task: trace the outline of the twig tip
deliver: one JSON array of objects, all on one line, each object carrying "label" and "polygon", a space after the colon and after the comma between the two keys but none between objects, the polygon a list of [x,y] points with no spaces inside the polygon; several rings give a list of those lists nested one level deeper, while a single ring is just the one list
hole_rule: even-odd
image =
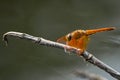
[{"label": "twig tip", "polygon": [[8,45],[7,33],[3,34],[3,42],[4,40],[7,47]]}]

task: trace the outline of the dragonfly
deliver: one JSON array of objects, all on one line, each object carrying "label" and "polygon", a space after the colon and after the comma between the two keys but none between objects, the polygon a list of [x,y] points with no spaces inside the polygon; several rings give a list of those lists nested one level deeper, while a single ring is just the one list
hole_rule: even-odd
[{"label": "dragonfly", "polygon": [[[89,37],[89,36],[98,32],[109,31],[113,30],[116,28],[114,27],[106,27],[104,28],[92,29],[86,30],[82,30],[80,29],[79,31],[79,29],[69,33],[68,34],[57,39],[57,42],[62,43],[66,43],[64,44],[68,45],[72,47],[76,47],[74,48],[80,49],[80,54],[84,53],[84,52],[86,49],[90,38]],[[65,49],[66,51],[66,48]]]}]

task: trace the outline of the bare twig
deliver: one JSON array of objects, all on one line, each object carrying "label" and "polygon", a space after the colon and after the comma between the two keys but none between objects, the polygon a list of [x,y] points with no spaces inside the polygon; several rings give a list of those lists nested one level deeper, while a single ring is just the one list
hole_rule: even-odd
[{"label": "bare twig", "polygon": [[[37,37],[24,33],[11,31],[9,32],[8,32],[3,35],[3,39],[6,43],[7,45],[8,43],[8,41],[7,36],[11,36],[16,37],[23,39],[26,39],[32,41],[41,45],[49,46],[52,47],[64,49],[65,47],[70,48],[71,51],[69,52],[72,52],[76,54],[78,54],[79,51],[80,53],[79,49],[77,49],[73,47],[63,44],[59,43],[44,39],[45,38]],[[85,51],[81,56],[87,61],[90,63],[91,63],[97,66],[108,73],[113,77],[119,80],[120,80],[120,73],[106,64],[101,61],[91,54],[89,52]]]},{"label": "bare twig", "polygon": [[82,70],[78,70],[73,73],[78,77],[82,78],[86,78],[90,80],[109,80],[107,79],[106,78],[96,74],[90,72],[83,70],[85,71]]}]

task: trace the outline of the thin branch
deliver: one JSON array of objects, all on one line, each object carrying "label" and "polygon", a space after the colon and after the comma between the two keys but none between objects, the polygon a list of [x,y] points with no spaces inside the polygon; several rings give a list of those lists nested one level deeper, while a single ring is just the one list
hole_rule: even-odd
[{"label": "thin branch", "polygon": [[73,73],[78,77],[83,78],[90,80],[109,80],[107,79],[106,78],[101,76],[94,73],[89,72],[84,70],[85,71],[81,70],[78,70]]},{"label": "thin branch", "polygon": [[[34,42],[41,45],[53,47],[63,49],[67,47],[68,48],[70,48],[70,52],[77,54],[80,54],[77,52],[80,52],[80,49],[77,49],[73,47],[63,44],[59,43],[44,39],[45,38],[37,37],[24,33],[11,31],[9,32],[8,32],[3,35],[3,39],[6,43],[7,45],[8,43],[8,41],[7,36],[11,36],[16,37],[23,39],[26,39]],[[84,59],[90,63],[95,65],[108,73],[113,77],[119,80],[120,80],[120,73],[106,64],[101,61],[91,54],[88,52],[86,51],[82,54],[81,55]]]}]

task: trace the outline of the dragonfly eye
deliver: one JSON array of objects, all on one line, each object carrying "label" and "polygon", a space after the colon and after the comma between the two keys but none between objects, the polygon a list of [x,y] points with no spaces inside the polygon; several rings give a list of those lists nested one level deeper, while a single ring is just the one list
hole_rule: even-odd
[{"label": "dragonfly eye", "polygon": [[66,37],[66,38],[69,42],[72,38],[72,35],[69,33]]}]

